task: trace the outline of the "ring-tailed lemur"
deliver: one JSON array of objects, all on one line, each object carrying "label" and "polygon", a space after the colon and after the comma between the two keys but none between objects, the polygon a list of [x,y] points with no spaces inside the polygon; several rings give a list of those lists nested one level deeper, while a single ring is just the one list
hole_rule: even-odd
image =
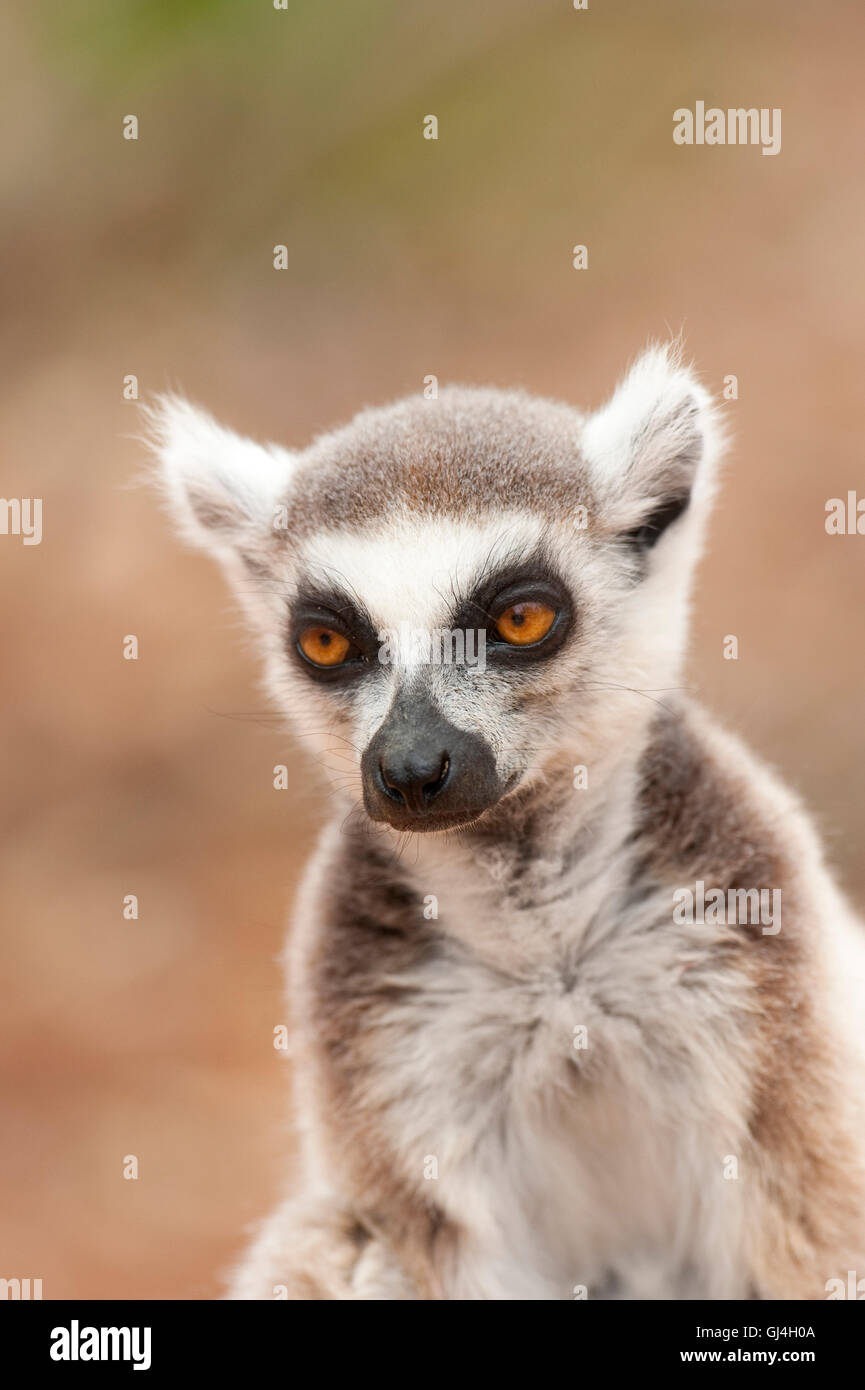
[{"label": "ring-tailed lemur", "polygon": [[[865,936],[824,868],[815,834],[793,794],[678,689],[691,587],[722,436],[710,398],[672,349],[643,354],[604,409],[590,415],[518,392],[455,387],[367,411],[298,452],[244,440],[178,398],[163,399],[150,415],[167,490],[189,536],[222,560],[263,643],[269,689],[328,768],[340,808],[306,872],[287,952],[303,1172],[290,1199],[266,1221],[231,1284],[231,1297],[488,1299],[825,1297],[831,1280],[865,1272],[865,1061],[861,1039]],[[449,660],[417,633],[471,636],[473,660]]]}]

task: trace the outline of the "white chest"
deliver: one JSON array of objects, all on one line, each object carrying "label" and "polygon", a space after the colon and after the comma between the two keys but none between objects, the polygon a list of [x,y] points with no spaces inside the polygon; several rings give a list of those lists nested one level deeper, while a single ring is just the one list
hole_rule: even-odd
[{"label": "white chest", "polygon": [[[740,1186],[725,1177],[725,1161],[742,1149],[738,1124],[719,1125],[716,1117],[729,1111],[729,1094],[711,1094],[716,1066],[705,1038],[712,1025],[701,990],[683,985],[694,943],[682,933],[646,930],[647,920],[599,925],[570,951],[561,944],[569,936],[550,908],[531,928],[535,940],[540,925],[555,943],[542,967],[520,968],[522,921],[492,923],[510,968],[499,969],[484,946],[482,959],[462,946],[448,944],[395,1001],[375,1083],[377,1098],[386,1100],[390,1139],[406,1176],[444,1211],[462,1234],[458,1261],[442,1275],[456,1297],[573,1298],[575,1289],[612,1296],[625,1286],[630,1297],[706,1296],[707,1289],[738,1290],[737,1234],[741,1225]],[[728,1055],[729,1093],[735,1093],[736,1054]]]}]

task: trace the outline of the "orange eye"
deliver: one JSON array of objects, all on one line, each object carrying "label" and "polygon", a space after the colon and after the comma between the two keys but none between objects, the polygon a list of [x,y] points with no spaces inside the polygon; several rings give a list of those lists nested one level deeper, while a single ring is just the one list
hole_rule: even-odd
[{"label": "orange eye", "polygon": [[498,619],[496,624],[498,635],[511,645],[526,646],[539,642],[550,630],[557,615],[555,610],[546,604],[535,601],[525,601],[513,605],[506,609]]},{"label": "orange eye", "polygon": [[311,626],[303,630],[298,640],[301,651],[307,659],[317,666],[332,667],[339,665],[344,661],[350,649],[351,643],[342,634],[322,626]]}]

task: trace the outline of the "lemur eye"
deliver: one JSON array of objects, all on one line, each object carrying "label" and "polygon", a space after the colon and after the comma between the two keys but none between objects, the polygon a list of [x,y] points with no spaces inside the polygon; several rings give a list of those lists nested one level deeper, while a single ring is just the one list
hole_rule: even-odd
[{"label": "lemur eye", "polygon": [[509,644],[519,646],[529,646],[541,641],[549,632],[557,616],[556,610],[544,603],[529,600],[510,605],[497,619],[496,628],[498,635]]},{"label": "lemur eye", "polygon": [[298,640],[298,646],[308,661],[319,667],[334,667],[344,662],[351,649],[351,643],[346,637],[332,629],[322,626],[309,626],[300,633]]}]

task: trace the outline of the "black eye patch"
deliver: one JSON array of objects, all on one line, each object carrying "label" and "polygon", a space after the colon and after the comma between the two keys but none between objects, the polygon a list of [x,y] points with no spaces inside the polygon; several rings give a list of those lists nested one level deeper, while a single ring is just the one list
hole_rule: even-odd
[{"label": "black eye patch", "polygon": [[[320,681],[345,683],[377,667],[377,658],[380,644],[368,613],[355,599],[340,590],[307,587],[298,591],[290,605],[286,634],[286,647],[310,677]],[[351,657],[338,665],[321,667],[311,664],[300,647],[300,639],[305,630],[317,627],[324,628],[345,637],[351,645]]]},{"label": "black eye patch", "polygon": [[[451,620],[455,630],[483,630],[486,635],[486,653],[497,665],[519,667],[530,661],[552,656],[573,630],[575,619],[574,604],[568,591],[543,553],[516,564],[504,565],[486,575],[476,589],[456,607]],[[501,638],[496,629],[497,621],[507,609],[521,603],[538,603],[553,609],[556,615],[554,622],[541,641],[527,646],[515,646]]]}]

